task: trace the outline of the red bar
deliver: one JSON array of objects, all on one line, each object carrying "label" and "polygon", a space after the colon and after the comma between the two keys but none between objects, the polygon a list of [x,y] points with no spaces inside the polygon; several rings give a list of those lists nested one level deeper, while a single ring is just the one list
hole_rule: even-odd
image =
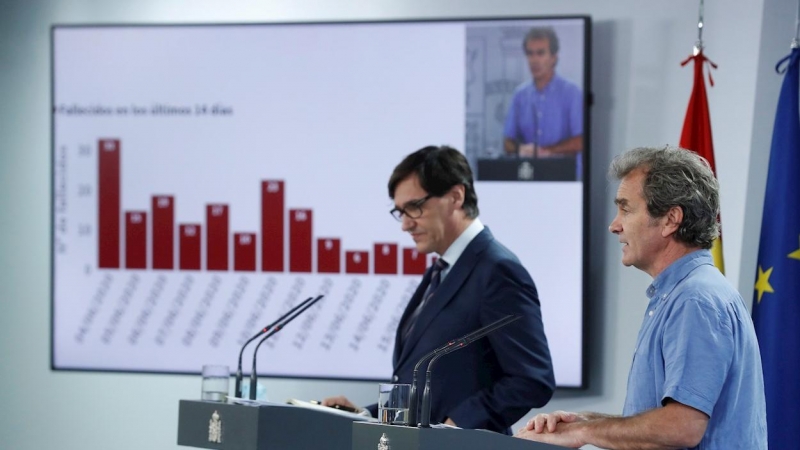
[{"label": "red bar", "polygon": [[147,225],[146,220],[147,216],[146,212],[140,211],[125,212],[125,267],[128,269],[146,269],[146,247]]},{"label": "red bar", "polygon": [[200,242],[201,228],[199,224],[183,224],[179,226],[179,266],[180,270],[200,270],[201,252]]},{"label": "red bar", "polygon": [[309,209],[289,209],[290,220],[289,224],[290,244],[290,255],[289,268],[290,272],[312,272],[312,226],[313,212]]},{"label": "red bar", "polygon": [[284,272],[284,223],[285,205],[284,182],[279,180],[264,180],[261,185],[262,205],[261,231],[262,265],[262,271],[269,272]]},{"label": "red bar", "polygon": [[317,240],[317,251],[318,273],[341,273],[341,240],[337,238],[321,238]]},{"label": "red bar", "polygon": [[398,248],[397,244],[385,243],[374,243],[374,274],[398,274]]},{"label": "red bar", "polygon": [[408,248],[403,248],[403,275],[423,275],[427,268],[427,254],[419,253],[416,248],[412,247]]},{"label": "red bar", "polygon": [[346,273],[351,274],[369,274],[369,253],[366,251],[346,251]]},{"label": "red bar", "polygon": [[174,196],[152,196],[152,265],[153,269],[174,269],[174,231],[175,227],[174,216]]},{"label": "red bar", "polygon": [[120,268],[120,219],[121,215],[120,200],[120,141],[116,139],[100,139],[98,143],[99,176],[98,181],[98,249],[99,255],[98,268]]},{"label": "red bar", "polygon": [[234,233],[234,271],[256,271],[256,233]]},{"label": "red bar", "polygon": [[229,212],[228,205],[222,204],[209,204],[206,208],[207,239],[207,261],[206,270],[220,270],[224,271],[228,270],[228,252],[229,220]]}]

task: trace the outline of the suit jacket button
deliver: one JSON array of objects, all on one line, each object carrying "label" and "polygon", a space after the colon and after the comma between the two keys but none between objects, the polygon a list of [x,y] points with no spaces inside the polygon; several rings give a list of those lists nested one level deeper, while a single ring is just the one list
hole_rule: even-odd
[{"label": "suit jacket button", "polygon": [[399,381],[399,377],[398,375],[394,375],[392,378],[392,383],[397,383]]}]

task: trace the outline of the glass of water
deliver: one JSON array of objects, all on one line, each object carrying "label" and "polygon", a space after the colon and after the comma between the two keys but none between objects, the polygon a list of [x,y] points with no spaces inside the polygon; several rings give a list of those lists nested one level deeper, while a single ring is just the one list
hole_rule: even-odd
[{"label": "glass of water", "polygon": [[395,384],[383,383],[379,385],[378,411],[379,421],[384,424],[403,425],[408,425],[408,416],[411,386],[410,384]]},{"label": "glass of water", "polygon": [[202,368],[202,376],[201,399],[207,401],[224,402],[229,392],[229,384],[230,372],[228,366],[222,365],[204,365]]}]

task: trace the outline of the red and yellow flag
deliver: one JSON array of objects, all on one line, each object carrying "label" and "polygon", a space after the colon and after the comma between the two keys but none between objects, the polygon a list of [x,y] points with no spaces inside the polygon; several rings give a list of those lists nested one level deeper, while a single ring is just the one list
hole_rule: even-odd
[{"label": "red and yellow flag", "polygon": [[[694,151],[708,161],[716,177],[716,172],[710,119],[704,74],[705,62],[715,69],[716,65],[705,57],[701,49],[697,54],[686,59],[681,65],[684,66],[694,60],[694,84],[687,109],[680,140],[680,147]],[[717,268],[724,273],[724,265],[722,247],[722,235],[714,241],[711,251]],[[710,83],[713,87],[713,80],[709,74]]]}]

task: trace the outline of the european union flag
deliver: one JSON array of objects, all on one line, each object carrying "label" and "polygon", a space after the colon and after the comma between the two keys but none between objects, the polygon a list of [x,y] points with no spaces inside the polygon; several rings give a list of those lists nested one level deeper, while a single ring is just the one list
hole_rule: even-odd
[{"label": "european union flag", "polygon": [[759,251],[753,308],[753,318],[761,350],[766,396],[769,448],[774,449],[796,448],[800,443],[800,351],[800,105],[798,100],[800,77],[800,49],[794,48],[789,56],[780,61],[776,68],[780,74],[782,65],[788,64],[778,103],[772,141]]}]

